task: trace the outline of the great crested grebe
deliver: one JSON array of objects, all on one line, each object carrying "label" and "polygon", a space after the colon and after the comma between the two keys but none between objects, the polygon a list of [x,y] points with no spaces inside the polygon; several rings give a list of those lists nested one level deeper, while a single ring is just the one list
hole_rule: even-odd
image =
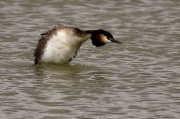
[{"label": "great crested grebe", "polygon": [[97,47],[105,45],[107,43],[112,42],[121,44],[121,42],[114,39],[111,33],[107,31],[101,29],[97,30],[88,30],[84,31],[78,28],[72,27],[67,27],[60,25],[55,27],[51,30],[41,34],[42,35],[38,43],[34,53],[35,61],[34,59],[35,64],[38,64],[40,62],[47,62],[58,63],[62,64],[63,63],[67,63],[71,61],[73,57],[75,57],[78,50],[82,44],[83,43],[89,39],[91,38],[92,42],[92,44],[96,46]]}]

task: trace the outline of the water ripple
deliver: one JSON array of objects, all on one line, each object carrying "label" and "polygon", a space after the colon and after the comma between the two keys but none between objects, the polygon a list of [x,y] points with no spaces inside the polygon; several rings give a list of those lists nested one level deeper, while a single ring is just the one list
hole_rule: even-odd
[{"label": "water ripple", "polygon": [[[87,118],[91,119],[108,118],[118,119],[119,118],[137,119],[142,118],[148,119],[153,118],[179,118],[180,114],[179,101],[179,80],[180,70],[179,66],[180,59],[179,54],[180,40],[180,25],[179,20],[180,2],[176,1],[160,0],[156,1],[146,0],[139,0],[135,1],[131,0],[117,1],[113,0],[109,1],[102,0],[96,1],[87,1],[83,0],[77,1],[54,0],[50,1],[24,1],[20,0],[14,1],[8,1],[0,0],[1,19],[0,30],[0,59],[1,63],[0,68],[0,92],[1,96],[0,101],[0,118],[65,118]],[[88,41],[84,43],[78,55],[70,65],[65,65],[47,64],[36,66],[33,65],[33,52],[41,33],[51,28],[59,23],[65,25],[78,27],[84,29],[98,29],[102,28],[111,32],[117,40],[124,43],[120,45],[116,44],[108,44],[104,47],[96,48]]]}]

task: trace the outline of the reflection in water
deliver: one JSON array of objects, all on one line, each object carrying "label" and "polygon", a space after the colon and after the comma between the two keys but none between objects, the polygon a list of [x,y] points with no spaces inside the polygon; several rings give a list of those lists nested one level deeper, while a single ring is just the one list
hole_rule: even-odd
[{"label": "reflection in water", "polygon": [[[47,1],[32,1],[28,0],[24,1],[21,0],[15,1],[0,0],[1,19],[0,30],[0,94],[0,118],[4,119],[15,118],[31,118],[36,119],[45,118],[56,119],[54,118],[62,119],[77,118],[102,119],[106,118],[115,119],[123,118],[134,119],[168,118],[172,119],[180,117],[180,108],[179,103],[180,96],[179,86],[180,66],[179,49],[180,45],[179,40],[179,36],[180,26],[179,21],[180,1],[176,1],[158,0],[159,1],[139,0],[134,1],[130,0],[121,1],[116,0],[106,1],[102,0],[94,1],[61,1],[57,0]],[[98,29],[102,28],[111,32],[115,39],[124,42],[121,46],[114,44],[108,44],[104,47],[96,48],[88,41],[83,45],[78,57],[74,59],[71,65],[43,64],[35,66],[33,63],[33,52],[42,32],[46,31],[46,29],[50,29],[59,23],[63,25],[81,28],[85,30],[90,29]]]},{"label": "reflection in water", "polygon": [[43,77],[44,78],[40,79],[42,82],[47,83],[55,83],[55,82],[59,83],[63,83],[63,84],[68,86],[73,85],[74,82],[76,82],[84,80],[99,80],[100,82],[108,79],[105,79],[106,75],[104,73],[100,72],[99,71],[101,70],[95,67],[82,65],[76,64],[75,65],[65,64],[61,65],[57,64],[40,64],[36,66],[34,66],[34,69],[35,75]]},{"label": "reflection in water", "polygon": [[44,76],[42,77],[44,78],[40,80],[44,82],[44,83],[48,83],[52,82],[55,83],[53,82],[62,83],[68,85],[72,85],[70,79],[78,80],[76,79],[77,75],[76,74],[78,73],[77,68],[76,66],[72,66],[67,64],[62,65],[54,64],[41,64],[36,66],[35,67],[35,71],[36,75]]}]

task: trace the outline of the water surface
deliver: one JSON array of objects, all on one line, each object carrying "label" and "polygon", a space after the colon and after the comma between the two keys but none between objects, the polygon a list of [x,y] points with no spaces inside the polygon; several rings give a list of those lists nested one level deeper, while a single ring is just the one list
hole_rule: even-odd
[{"label": "water surface", "polygon": [[[93,1],[87,1],[83,0],[77,1],[57,1],[59,0],[46,1],[14,0],[0,0],[0,7],[0,63],[0,118],[3,119],[95,119],[159,119],[163,118],[176,119],[180,118],[180,83],[179,79],[180,73],[180,13],[180,2],[177,0],[160,0],[156,1],[144,0],[138,0],[134,1],[130,0],[118,1],[114,0],[108,1],[103,0]],[[77,27],[85,30],[90,29],[98,29],[102,28],[111,32],[117,40],[123,42],[123,44],[108,44],[104,47],[96,48],[92,45],[90,40],[83,44],[78,56],[69,64],[62,65],[52,64],[47,64],[35,66],[33,63],[33,53],[41,33],[50,29],[54,26],[59,24]]]}]

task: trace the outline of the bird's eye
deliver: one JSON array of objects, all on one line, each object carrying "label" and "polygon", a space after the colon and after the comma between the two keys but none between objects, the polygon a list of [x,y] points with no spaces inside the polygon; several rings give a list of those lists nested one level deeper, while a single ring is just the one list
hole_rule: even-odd
[{"label": "bird's eye", "polygon": [[107,37],[109,41],[110,40],[111,42],[112,38],[111,37]]}]

